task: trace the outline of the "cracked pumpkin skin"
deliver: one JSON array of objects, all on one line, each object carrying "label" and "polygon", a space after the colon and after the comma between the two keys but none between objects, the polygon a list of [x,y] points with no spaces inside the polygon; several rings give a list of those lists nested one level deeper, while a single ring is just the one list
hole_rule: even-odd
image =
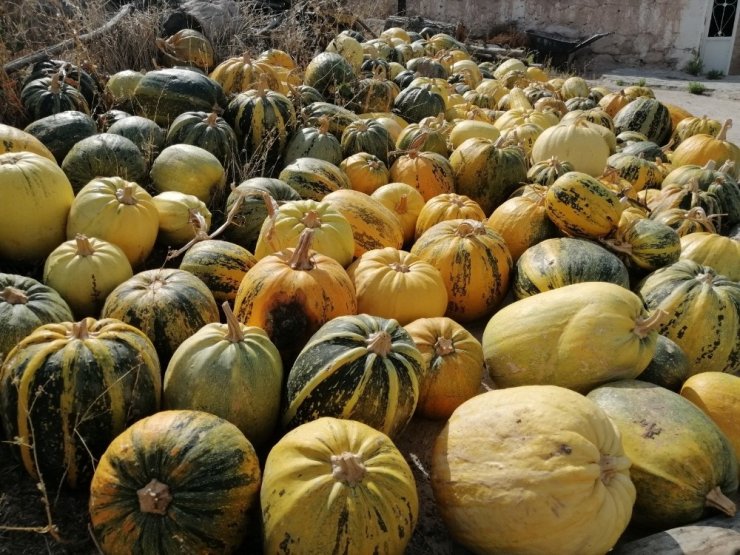
[{"label": "cracked pumpkin skin", "polygon": [[624,454],[618,432],[601,409],[582,395],[558,386],[534,385],[495,390],[478,395],[458,407],[438,437],[433,450],[431,478],[435,499],[445,522],[453,537],[475,553],[550,554],[555,546],[560,554],[596,555],[606,553],[616,542],[629,522],[635,497],[635,489],[629,475],[630,461]]}]

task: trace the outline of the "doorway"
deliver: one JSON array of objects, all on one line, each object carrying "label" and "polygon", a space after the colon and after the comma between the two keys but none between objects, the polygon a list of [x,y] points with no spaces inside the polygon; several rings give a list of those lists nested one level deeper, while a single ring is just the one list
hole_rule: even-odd
[{"label": "doorway", "polygon": [[714,70],[726,75],[729,70],[738,27],[738,0],[711,0],[708,13],[701,49],[701,57],[705,71]]}]

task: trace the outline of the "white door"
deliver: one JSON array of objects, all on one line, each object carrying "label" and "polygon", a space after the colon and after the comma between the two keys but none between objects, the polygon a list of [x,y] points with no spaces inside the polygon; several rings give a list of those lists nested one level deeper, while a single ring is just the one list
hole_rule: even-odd
[{"label": "white door", "polygon": [[727,74],[729,68],[738,25],[738,0],[710,0],[710,5],[701,52],[704,71],[715,70]]}]

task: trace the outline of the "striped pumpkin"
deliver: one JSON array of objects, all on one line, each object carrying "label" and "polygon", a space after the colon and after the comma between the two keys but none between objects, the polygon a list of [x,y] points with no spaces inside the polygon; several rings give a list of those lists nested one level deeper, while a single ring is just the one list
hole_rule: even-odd
[{"label": "striped pumpkin", "polygon": [[247,51],[240,56],[229,57],[214,68],[208,77],[220,84],[226,95],[236,94],[257,88],[262,82],[266,88],[277,90],[278,79],[271,65],[260,59],[253,59]]},{"label": "striped pumpkin", "polygon": [[365,152],[374,155],[384,163],[388,165],[389,155],[395,148],[394,142],[389,133],[382,123],[373,118],[369,118],[350,123],[344,130],[341,139],[342,154],[344,158],[361,152]]},{"label": "striped pumpkin", "polygon": [[482,209],[478,203],[464,195],[459,195],[455,193],[444,193],[435,196],[427,200],[420,212],[416,223],[415,232],[415,238],[417,239],[430,228],[440,222],[455,219],[470,219],[480,221],[484,221],[486,217]]},{"label": "striped pumpkin", "polygon": [[357,257],[370,250],[387,247],[399,249],[403,246],[404,238],[401,222],[394,212],[390,210],[377,200],[361,192],[347,189],[330,193],[324,197],[324,201],[340,212],[347,220],[351,226],[354,239],[354,256]]},{"label": "striped pumpkin", "polygon": [[424,117],[436,116],[441,112],[445,112],[445,101],[443,97],[432,89],[432,85],[424,85],[422,86],[410,86],[402,90],[394,100],[393,111],[411,123],[419,123]]},{"label": "striped pumpkin", "polygon": [[666,144],[670,138],[672,127],[670,114],[666,106],[656,99],[648,97],[638,97],[619,110],[614,116],[615,133],[619,134],[625,131],[636,131],[645,135],[651,141],[661,146]]},{"label": "striped pumpkin", "polygon": [[512,288],[515,298],[520,299],[576,283],[597,281],[613,283],[630,290],[629,272],[623,262],[615,255],[596,243],[585,239],[564,237],[547,239],[525,250],[517,262],[515,275]]},{"label": "striped pumpkin", "polygon": [[672,136],[674,149],[684,140],[694,135],[701,134],[705,134],[716,137],[722,126],[721,122],[703,115],[702,117],[690,116],[681,120],[674,128]]},{"label": "striped pumpkin", "polygon": [[735,281],[740,281],[740,237],[728,237],[703,231],[684,235],[681,239],[681,259],[689,259],[703,266],[710,266],[719,274]]},{"label": "striped pumpkin", "polygon": [[513,263],[508,247],[501,236],[482,222],[468,219],[455,219],[441,222],[431,227],[419,237],[412,247],[410,252],[437,267],[442,274],[448,294],[448,305],[445,315],[459,322],[469,322],[491,314],[503,300],[507,292]]},{"label": "striped pumpkin", "polygon": [[314,57],[306,67],[304,74],[304,84],[313,87],[320,92],[321,95],[328,99],[334,99],[335,94],[340,93],[355,79],[355,71],[351,64],[339,54],[335,52],[323,52]]},{"label": "striped pumpkin", "polygon": [[637,290],[650,310],[663,309],[668,315],[660,325],[659,332],[668,337],[681,347],[689,358],[691,375],[709,371],[721,371],[737,374],[740,370],[740,283],[720,275],[709,266],[703,266],[691,260],[683,259],[650,274],[638,285]]},{"label": "striped pumpkin", "polygon": [[359,152],[345,158],[339,165],[340,169],[347,175],[353,190],[357,190],[370,195],[379,187],[388,183],[390,178],[390,173],[385,163],[380,159],[372,154],[365,152]]},{"label": "striped pumpkin", "polygon": [[366,314],[336,317],[322,326],[309,340],[297,357],[288,375],[286,385],[286,408],[281,421],[285,427],[292,428],[323,416],[356,420],[372,427],[393,438],[398,436],[410,420],[418,402],[419,384],[424,368],[421,354],[404,328],[396,321]]},{"label": "striped pumpkin", "polygon": [[38,327],[45,324],[71,321],[73,316],[70,308],[64,299],[53,289],[30,277],[14,274],[0,273],[0,360],[1,362],[14,346]]},{"label": "striped pumpkin", "polygon": [[336,317],[356,313],[357,303],[354,287],[344,268],[332,258],[310,250],[313,230],[305,229],[296,248],[283,250],[259,260],[244,277],[237,292],[234,311],[240,321],[248,325],[258,326],[265,330],[270,338],[280,351],[286,366],[305,343],[324,323]]},{"label": "striped pumpkin", "polygon": [[607,247],[620,254],[628,265],[649,272],[676,262],[679,258],[681,250],[680,238],[677,232],[665,224],[648,218],[634,218],[624,225],[619,226],[614,236],[603,241]]},{"label": "striped pumpkin", "polygon": [[438,195],[455,192],[455,180],[453,168],[448,160],[443,156],[434,152],[418,150],[414,149],[398,156],[390,167],[390,181],[395,182],[401,182],[415,187],[427,201]]},{"label": "striped pumpkin", "polygon": [[[268,553],[292,552],[311,553],[403,553],[412,536],[418,517],[418,496],[413,475],[404,457],[389,438],[371,427],[356,421],[324,417],[302,425],[283,436],[271,450],[265,463],[260,497],[263,525],[264,551]],[[306,527],[307,517],[314,522]]]},{"label": "striped pumpkin", "polygon": [[48,116],[66,111],[73,110],[89,114],[90,108],[86,99],[80,91],[65,82],[62,73],[56,73],[48,77],[41,77],[26,83],[23,87],[20,94],[20,100],[25,110],[34,121]]},{"label": "striped pumpkin", "polygon": [[326,102],[313,102],[305,106],[301,111],[302,119],[309,125],[318,126],[321,122],[321,118],[328,117],[330,122],[329,131],[340,139],[345,127],[350,123],[360,119],[358,115],[351,111],[341,106]]},{"label": "striped pumpkin", "polygon": [[666,224],[675,230],[680,237],[693,233],[702,232],[716,233],[716,228],[713,222],[701,207],[696,207],[688,210],[680,208],[670,208],[650,213],[650,218],[656,221]]},{"label": "striped pumpkin", "polygon": [[633,191],[637,192],[646,188],[659,188],[667,174],[663,172],[664,166],[660,166],[653,161],[649,160],[637,155],[618,153],[610,156],[607,160],[607,167],[616,169],[619,176],[631,183]]},{"label": "striped pumpkin", "polygon": [[545,205],[547,213],[550,218],[560,230],[570,235],[596,239],[610,234],[617,228],[622,210],[622,206],[617,195],[608,189],[596,179],[584,173],[578,172],[568,172],[556,180],[547,190]]},{"label": "striped pumpkin", "polygon": [[347,176],[340,168],[326,161],[315,158],[298,158],[292,163],[284,167],[277,178],[286,183],[291,187],[304,199],[320,201],[329,193],[342,189],[349,189],[351,185]]},{"label": "striped pumpkin", "polygon": [[127,553],[180,553],[185,545],[191,553],[233,553],[244,538],[249,521],[248,512],[257,503],[261,476],[258,458],[253,447],[236,426],[212,414],[189,410],[173,410],[160,412],[137,422],[114,440],[105,452],[98,465],[90,489],[90,514],[93,532],[102,551],[116,555]]},{"label": "striped pumpkin", "polygon": [[7,356],[0,370],[0,413],[7,438],[20,438],[14,445],[26,470],[37,480],[43,479],[51,492],[64,482],[73,489],[84,485],[91,479],[95,458],[99,457],[114,438],[133,422],[158,410],[161,388],[160,366],[154,347],[142,332],[118,320],[85,318],[78,323],[66,322],[42,325],[20,342]]},{"label": "striped pumpkin", "polygon": [[166,369],[163,384],[163,404],[165,409],[181,409],[200,410],[214,414],[236,425],[254,446],[264,446],[271,438],[279,416],[281,390],[283,381],[283,367],[279,352],[262,328],[240,324],[226,301],[223,306],[227,324],[214,323],[208,324],[184,341],[175,352]]},{"label": "striped pumpkin", "polygon": [[243,151],[247,161],[259,160],[265,171],[274,168],[290,136],[297,126],[296,114],[292,103],[287,97],[280,93],[263,89],[257,89],[237,94],[229,103],[223,115],[224,119],[230,124],[235,131],[239,147]]},{"label": "striped pumpkin", "polygon": [[341,145],[339,140],[329,132],[330,121],[328,117],[323,119],[318,127],[302,127],[292,134],[282,155],[283,165],[289,165],[299,158],[310,157],[324,160],[338,166],[343,158]]},{"label": "striped pumpkin", "polygon": [[515,146],[498,147],[496,142],[485,139],[474,138],[467,140],[451,153],[449,160],[453,171],[456,192],[469,197],[480,205],[486,215],[490,215],[513,191],[522,182],[526,181],[527,167],[523,150]]},{"label": "striped pumpkin", "polygon": [[233,303],[237,291],[242,279],[248,270],[256,263],[257,259],[246,248],[231,242],[215,239],[206,239],[197,242],[186,251],[179,266],[179,269],[189,272],[201,280],[208,287],[217,303],[225,301]]},{"label": "striped pumpkin", "polygon": [[143,331],[154,344],[162,364],[165,368],[175,350],[182,342],[205,324],[219,321],[218,308],[212,294],[205,284],[191,273],[178,269],[161,268],[140,272],[114,289],[107,298],[102,311],[103,317],[119,319]]},{"label": "striped pumpkin", "polygon": [[215,112],[195,111],[182,113],[172,122],[167,132],[165,142],[167,146],[183,143],[199,147],[213,154],[220,162],[224,168],[229,169],[237,154],[238,144],[237,136],[231,126]]}]

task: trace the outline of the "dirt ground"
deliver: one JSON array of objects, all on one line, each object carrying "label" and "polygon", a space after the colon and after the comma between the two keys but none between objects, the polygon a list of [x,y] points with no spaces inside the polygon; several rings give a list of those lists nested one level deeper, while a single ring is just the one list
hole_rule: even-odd
[{"label": "dirt ground", "polygon": [[[88,531],[87,498],[85,492],[49,492],[53,522],[58,528],[62,542],[56,541],[44,528],[47,524],[46,512],[36,485],[11,456],[8,446],[0,445],[0,555],[73,554],[89,554],[98,553]],[[430,452],[435,439],[444,423],[414,419],[397,443],[414,471],[420,497],[420,519],[407,552],[411,555],[459,555],[469,552],[452,542],[437,511],[429,482]],[[668,77],[663,73],[641,69],[621,74],[606,74],[591,80],[592,84],[600,84],[616,90],[625,84],[634,84],[643,79],[655,90],[657,99],[684,107],[695,115],[705,115],[718,120],[734,118],[738,123],[730,132],[729,138],[740,145],[740,80],[728,80],[718,85],[714,82],[710,83],[714,88],[704,95],[694,95],[687,92],[686,85],[693,77]],[[640,531],[628,529],[623,541],[644,535]],[[485,323],[481,323],[473,329],[479,335]],[[701,552],[705,555],[719,555],[719,552]],[[247,547],[246,552],[255,552]]]}]

